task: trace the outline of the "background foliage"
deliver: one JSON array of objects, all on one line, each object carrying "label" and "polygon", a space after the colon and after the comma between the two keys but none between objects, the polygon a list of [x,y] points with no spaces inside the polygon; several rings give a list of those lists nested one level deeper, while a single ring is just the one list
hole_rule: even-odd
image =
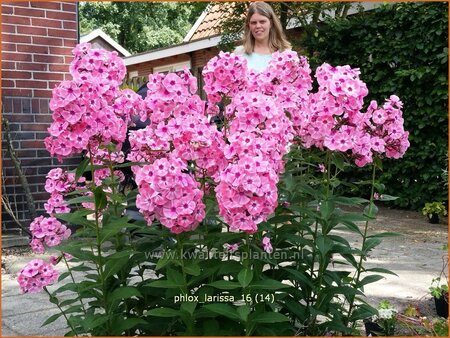
[{"label": "background foliage", "polygon": [[165,46],[180,43],[198,17],[208,4],[207,2],[94,2],[81,2],[79,6],[80,24],[80,34],[86,34],[99,27],[121,45],[132,53],[138,53]]},{"label": "background foliage", "polygon": [[[447,168],[448,138],[448,5],[442,1],[432,3],[399,3],[386,6],[360,15],[334,20],[328,20],[326,25],[321,26],[318,34],[303,42],[316,52],[311,61],[312,65],[327,62],[331,64],[348,64],[361,69],[361,79],[367,83],[369,90],[368,104],[371,99],[376,99],[380,104],[392,93],[398,95],[404,103],[405,129],[410,131],[411,146],[402,160],[384,161],[380,180],[385,186],[385,192],[400,197],[395,203],[399,206],[418,209],[431,200],[447,200],[447,193],[442,175]],[[352,169],[347,172],[348,177],[358,179],[363,174]]]}]

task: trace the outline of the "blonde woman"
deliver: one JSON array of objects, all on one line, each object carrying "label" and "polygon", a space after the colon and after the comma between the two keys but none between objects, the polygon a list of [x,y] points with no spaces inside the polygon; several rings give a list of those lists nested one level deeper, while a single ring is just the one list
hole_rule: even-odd
[{"label": "blonde woman", "polygon": [[291,44],[287,40],[282,28],[280,21],[269,4],[262,2],[254,2],[249,5],[247,13],[244,29],[243,45],[236,48],[235,53],[244,56],[248,62],[248,67],[259,72],[263,71],[267,66],[272,57],[272,53],[277,51],[281,52],[291,48]]}]

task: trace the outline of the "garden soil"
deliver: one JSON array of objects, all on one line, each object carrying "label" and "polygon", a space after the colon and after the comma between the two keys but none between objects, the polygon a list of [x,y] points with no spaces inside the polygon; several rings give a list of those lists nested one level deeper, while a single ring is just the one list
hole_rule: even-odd
[{"label": "garden soil", "polygon": [[[425,216],[417,212],[391,209],[381,207],[376,221],[370,223],[368,231],[370,235],[387,231],[399,233],[401,236],[385,238],[382,243],[371,252],[366,263],[365,267],[379,267],[391,270],[398,275],[387,275],[381,280],[373,284],[367,285],[364,291],[370,304],[376,307],[381,300],[387,299],[401,312],[408,304],[417,307],[423,316],[435,317],[434,304],[428,289],[431,283],[432,279],[440,276],[447,253],[442,248],[448,241],[448,219],[441,219],[440,224],[429,224]],[[19,268],[35,256],[27,248],[9,248],[2,250],[2,318],[3,329],[12,328],[11,335],[22,333],[12,321],[21,316],[27,316],[27,305],[13,306],[7,305],[21,302],[32,295],[19,295],[18,286],[15,281]],[[341,235],[357,247],[361,246],[361,239],[346,230],[335,230],[336,234]],[[34,335],[39,334],[48,335],[49,329],[45,333],[39,330],[35,332],[28,325],[27,335]],[[63,332],[57,329],[53,334]],[[9,335],[7,331],[3,331],[3,335]],[[447,266],[444,271],[447,275]],[[364,224],[360,224],[361,230]]]}]

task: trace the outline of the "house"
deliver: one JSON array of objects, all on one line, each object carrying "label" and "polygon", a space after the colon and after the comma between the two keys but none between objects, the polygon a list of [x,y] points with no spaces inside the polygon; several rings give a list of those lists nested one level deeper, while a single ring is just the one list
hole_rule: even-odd
[{"label": "house", "polygon": [[84,43],[86,42],[91,44],[92,48],[103,49],[109,51],[116,51],[120,57],[126,57],[131,55],[129,51],[128,51],[115,41],[107,34],[100,29],[95,29],[95,30],[87,34],[80,37],[80,43]]},{"label": "house", "polygon": [[[11,142],[7,142],[6,131],[2,130],[2,231],[14,232],[21,229],[13,218],[27,227],[34,213],[29,206],[18,171],[8,149],[8,144],[12,145],[17,156],[20,159],[23,173],[26,177],[31,195],[34,200],[37,214],[43,214],[43,205],[50,196],[44,191],[45,177],[50,169],[58,166],[71,168],[80,161],[76,158],[67,160],[62,165],[52,158],[45,148],[43,140],[48,135],[47,131],[52,119],[49,104],[53,88],[61,81],[71,79],[69,72],[69,65],[72,59],[72,50],[78,42],[78,26],[77,3],[66,1],[40,2],[30,1],[14,2],[2,1],[1,7],[2,13],[2,117],[9,121],[9,125]],[[7,202],[13,210],[14,217],[7,212]]]}]

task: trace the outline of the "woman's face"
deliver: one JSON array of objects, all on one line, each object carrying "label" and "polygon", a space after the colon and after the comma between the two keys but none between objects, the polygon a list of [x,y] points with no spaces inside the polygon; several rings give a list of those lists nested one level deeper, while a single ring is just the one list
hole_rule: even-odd
[{"label": "woman's face", "polygon": [[251,33],[255,39],[256,41],[261,42],[268,41],[269,34],[271,27],[271,23],[269,19],[265,16],[256,13],[251,16],[251,17],[249,21],[249,28]]}]

